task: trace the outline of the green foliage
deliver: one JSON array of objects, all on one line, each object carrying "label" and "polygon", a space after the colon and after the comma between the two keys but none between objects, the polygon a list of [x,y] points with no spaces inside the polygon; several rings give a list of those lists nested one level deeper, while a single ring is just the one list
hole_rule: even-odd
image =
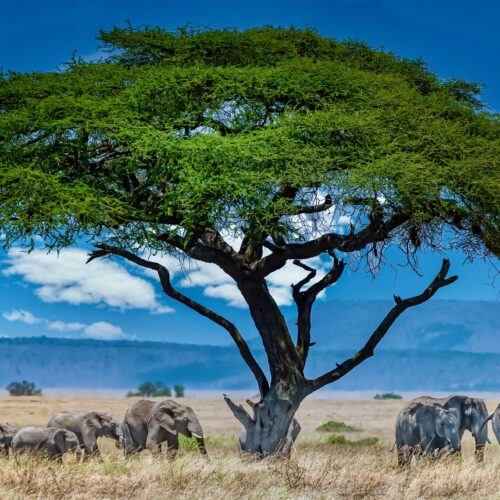
[{"label": "green foliage", "polygon": [[[500,124],[498,117],[481,109],[479,86],[462,80],[441,81],[420,61],[410,61],[357,42],[340,42],[322,37],[315,31],[266,27],[244,31],[182,29],[172,32],[156,28],[127,28],[101,32],[100,38],[115,54],[94,64],[73,60],[62,73],[7,73],[0,77],[0,231],[5,248],[17,242],[30,245],[39,234],[51,248],[67,247],[85,235],[90,243],[106,242],[132,249],[178,253],[164,236],[193,235],[207,226],[237,237],[248,226],[295,242],[309,239],[314,224],[297,223],[297,211],[328,194],[336,207],[336,216],[349,215],[357,229],[373,217],[377,198],[385,200],[380,209],[386,219],[395,213],[405,214],[405,224],[391,236],[406,252],[419,247],[461,247],[473,256],[487,249],[499,254],[500,188]],[[281,185],[298,189],[294,200],[274,196]],[[336,219],[332,218],[321,230],[329,232]],[[368,204],[354,202],[361,197],[373,200]]]},{"label": "green foliage", "polygon": [[126,394],[126,397],[171,397],[171,392],[170,388],[161,382],[145,382],[138,386],[137,391],[134,392],[130,391]]},{"label": "green foliage", "polygon": [[331,420],[319,426],[316,430],[319,432],[357,432],[362,430],[358,428],[345,423]]},{"label": "green foliage", "polygon": [[360,447],[371,446],[375,445],[378,441],[378,437],[372,437],[372,436],[358,440],[354,441],[349,440],[342,435],[334,435],[329,437],[328,442],[329,444],[345,446],[354,447]]},{"label": "green foliage", "polygon": [[35,383],[24,380],[20,382],[11,382],[6,388],[10,395],[11,396],[42,396],[42,390],[36,387]]},{"label": "green foliage", "polygon": [[402,399],[402,396],[398,394],[390,392],[391,393],[386,393],[376,394],[374,397],[375,400],[396,399]]},{"label": "green foliage", "polygon": [[180,385],[175,385],[174,388],[175,397],[179,397],[178,398],[184,397],[185,393],[185,389],[184,386]]}]

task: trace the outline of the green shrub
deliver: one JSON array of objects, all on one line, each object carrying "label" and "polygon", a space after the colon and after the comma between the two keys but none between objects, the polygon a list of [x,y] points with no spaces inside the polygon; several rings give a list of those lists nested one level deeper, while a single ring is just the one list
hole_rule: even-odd
[{"label": "green shrub", "polygon": [[21,382],[11,382],[6,388],[10,395],[11,396],[41,396],[42,394],[41,389],[37,388],[33,382],[29,382],[25,380]]},{"label": "green shrub", "polygon": [[401,395],[394,393],[390,392],[388,393],[376,394],[374,397],[374,399],[378,400],[391,399],[403,399]]},{"label": "green shrub", "polygon": [[180,385],[175,385],[174,388],[175,397],[182,398],[180,397],[184,397],[184,393],[185,391],[184,386]]},{"label": "green shrub", "polygon": [[170,388],[161,382],[148,382],[143,383],[139,385],[136,392],[130,391],[126,394],[126,397],[171,397],[172,394]]},{"label": "green shrub", "polygon": [[359,432],[360,430],[359,428],[346,424],[342,422],[331,420],[319,426],[316,430],[320,432]]}]

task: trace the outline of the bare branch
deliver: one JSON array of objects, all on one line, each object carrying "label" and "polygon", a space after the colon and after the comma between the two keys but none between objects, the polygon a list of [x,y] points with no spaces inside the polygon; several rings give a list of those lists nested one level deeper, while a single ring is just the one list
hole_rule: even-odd
[{"label": "bare branch", "polygon": [[287,260],[296,259],[305,259],[317,256],[326,251],[331,250],[337,250],[348,253],[361,250],[370,244],[382,241],[388,237],[391,231],[403,224],[409,219],[405,214],[396,214],[386,221],[378,220],[373,220],[365,227],[357,233],[345,235],[334,233],[327,233],[318,238],[309,241],[304,243],[289,243],[278,247],[269,255],[259,260],[253,267],[259,276],[264,277],[284,266]]},{"label": "bare branch", "polygon": [[327,210],[333,206],[331,196],[327,195],[324,202],[320,204],[308,206],[300,207],[296,207],[297,211],[293,215],[304,214],[309,214],[318,213]]},{"label": "bare branch", "polygon": [[328,251],[329,255],[333,258],[332,268],[323,278],[308,289],[304,291],[300,291],[303,286],[315,277],[317,271],[295,259],[294,264],[306,270],[310,271],[308,276],[295,285],[292,285],[292,293],[297,309],[297,351],[304,367],[308,355],[309,349],[312,345],[310,332],[311,328],[311,312],[313,304],[318,294],[323,290],[337,281],[340,277],[344,269],[345,265],[343,260],[339,261],[333,251]]},{"label": "bare branch", "polygon": [[239,349],[240,354],[254,375],[257,381],[261,395],[265,396],[269,389],[269,385],[265,375],[257,362],[253,356],[247,344],[234,324],[216,313],[174,289],[171,283],[169,271],[165,267],[158,263],[145,260],[130,252],[119,248],[102,244],[104,245],[96,245],[97,250],[90,253],[87,263],[97,258],[103,257],[107,255],[116,255],[124,258],[140,266],[154,270],[158,273],[163,291],[170,297],[182,303],[226,329]]},{"label": "bare branch", "polygon": [[236,405],[226,394],[222,394],[228,406],[234,415],[241,423],[245,428],[248,428],[249,424],[253,421],[251,417],[241,405]]},{"label": "bare branch", "polygon": [[419,295],[406,299],[402,299],[398,296],[394,296],[396,304],[386,316],[362,348],[352,357],[337,365],[335,369],[309,382],[309,393],[341,378],[365,360],[374,355],[374,350],[398,317],[408,308],[421,304],[429,299],[441,288],[449,285],[457,280],[459,276],[446,277],[450,266],[449,260],[443,259],[442,266],[439,272],[430,285]]}]

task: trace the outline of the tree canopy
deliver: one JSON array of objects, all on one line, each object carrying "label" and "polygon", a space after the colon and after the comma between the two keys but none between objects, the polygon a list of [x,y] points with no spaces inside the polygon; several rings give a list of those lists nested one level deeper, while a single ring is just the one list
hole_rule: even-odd
[{"label": "tree canopy", "polygon": [[[351,216],[353,232],[379,217],[399,228],[397,240],[406,250],[425,245],[443,246],[442,230],[447,226],[455,234],[446,243],[479,254],[485,246],[498,255],[500,126],[498,117],[482,109],[478,86],[461,80],[441,81],[420,61],[413,61],[371,49],[360,42],[336,42],[309,30],[266,28],[239,32],[230,30],[212,31],[116,28],[99,36],[112,53],[100,62],[72,61],[57,73],[4,74],[0,80],[0,218],[5,246],[39,233],[53,247],[60,248],[85,235],[98,242],[119,242],[121,246],[167,251],[184,249],[190,236],[207,227],[245,238],[248,252],[259,252],[263,240],[304,242],[319,232],[327,233],[343,214]],[[334,217],[318,217],[322,210],[335,207]]]}]

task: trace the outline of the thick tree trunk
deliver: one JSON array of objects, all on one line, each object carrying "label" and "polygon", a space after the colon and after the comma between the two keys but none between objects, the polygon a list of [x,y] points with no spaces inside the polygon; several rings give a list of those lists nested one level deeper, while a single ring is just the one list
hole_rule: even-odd
[{"label": "thick tree trunk", "polygon": [[281,384],[271,388],[264,398],[258,403],[247,402],[251,406],[253,415],[249,415],[243,407],[236,405],[226,397],[226,401],[236,417],[244,426],[244,430],[240,435],[239,444],[242,451],[260,456],[265,456],[280,453],[288,455],[295,440],[300,430],[300,426],[294,419],[295,414],[306,394],[302,387],[294,386],[285,386]]}]

